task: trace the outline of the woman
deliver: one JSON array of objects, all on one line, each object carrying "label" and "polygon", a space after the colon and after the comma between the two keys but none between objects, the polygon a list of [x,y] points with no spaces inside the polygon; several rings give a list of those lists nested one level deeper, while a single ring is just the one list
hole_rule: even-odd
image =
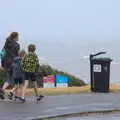
[{"label": "woman", "polygon": [[11,78],[11,74],[10,70],[9,70],[14,60],[14,58],[18,56],[19,54],[20,46],[17,41],[19,40],[19,36],[18,32],[12,32],[8,38],[7,38],[4,46],[3,49],[5,51],[5,55],[3,59],[1,60],[1,64],[3,68],[7,71],[8,77],[7,75],[7,79],[3,86],[3,87],[0,91],[0,98],[3,99],[4,99],[4,93],[6,89],[9,85],[13,84],[13,82]]}]

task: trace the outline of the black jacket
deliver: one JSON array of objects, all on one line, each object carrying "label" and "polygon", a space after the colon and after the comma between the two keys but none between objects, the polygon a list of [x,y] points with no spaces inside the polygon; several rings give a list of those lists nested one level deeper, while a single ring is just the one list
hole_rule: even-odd
[{"label": "black jacket", "polygon": [[12,63],[14,60],[14,58],[18,56],[20,48],[20,46],[15,40],[7,39],[6,41],[3,49],[5,50],[6,54],[4,58],[3,60],[2,58],[1,64],[3,68],[8,69],[9,69],[12,64]]}]

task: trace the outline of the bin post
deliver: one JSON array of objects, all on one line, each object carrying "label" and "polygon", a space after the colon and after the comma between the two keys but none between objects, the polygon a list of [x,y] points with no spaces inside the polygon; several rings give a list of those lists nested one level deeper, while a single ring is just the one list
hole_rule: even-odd
[{"label": "bin post", "polygon": [[90,54],[90,85],[91,87],[90,88],[93,93],[94,90],[94,88],[93,85],[94,87],[93,82],[93,65],[92,60],[93,56],[94,55]]}]

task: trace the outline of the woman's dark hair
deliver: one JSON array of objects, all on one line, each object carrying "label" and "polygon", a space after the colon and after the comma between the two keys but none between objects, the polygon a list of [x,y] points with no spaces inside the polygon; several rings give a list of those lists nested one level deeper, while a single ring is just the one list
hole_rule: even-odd
[{"label": "woman's dark hair", "polygon": [[12,32],[8,38],[12,40],[14,40],[17,36],[18,38],[19,33],[18,35],[18,32]]},{"label": "woman's dark hair", "polygon": [[28,47],[28,51],[31,52],[35,52],[36,48],[37,47],[33,44],[30,44]]}]

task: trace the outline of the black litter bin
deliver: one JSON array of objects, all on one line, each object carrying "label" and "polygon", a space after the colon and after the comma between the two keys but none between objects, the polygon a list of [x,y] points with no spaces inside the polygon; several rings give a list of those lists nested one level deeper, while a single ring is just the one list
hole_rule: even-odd
[{"label": "black litter bin", "polygon": [[90,55],[90,65],[91,71],[90,69],[91,81],[91,91],[94,92],[109,92],[110,75],[110,64],[112,60],[109,58],[95,58],[95,56],[102,54],[104,53],[102,52],[94,55]]}]

